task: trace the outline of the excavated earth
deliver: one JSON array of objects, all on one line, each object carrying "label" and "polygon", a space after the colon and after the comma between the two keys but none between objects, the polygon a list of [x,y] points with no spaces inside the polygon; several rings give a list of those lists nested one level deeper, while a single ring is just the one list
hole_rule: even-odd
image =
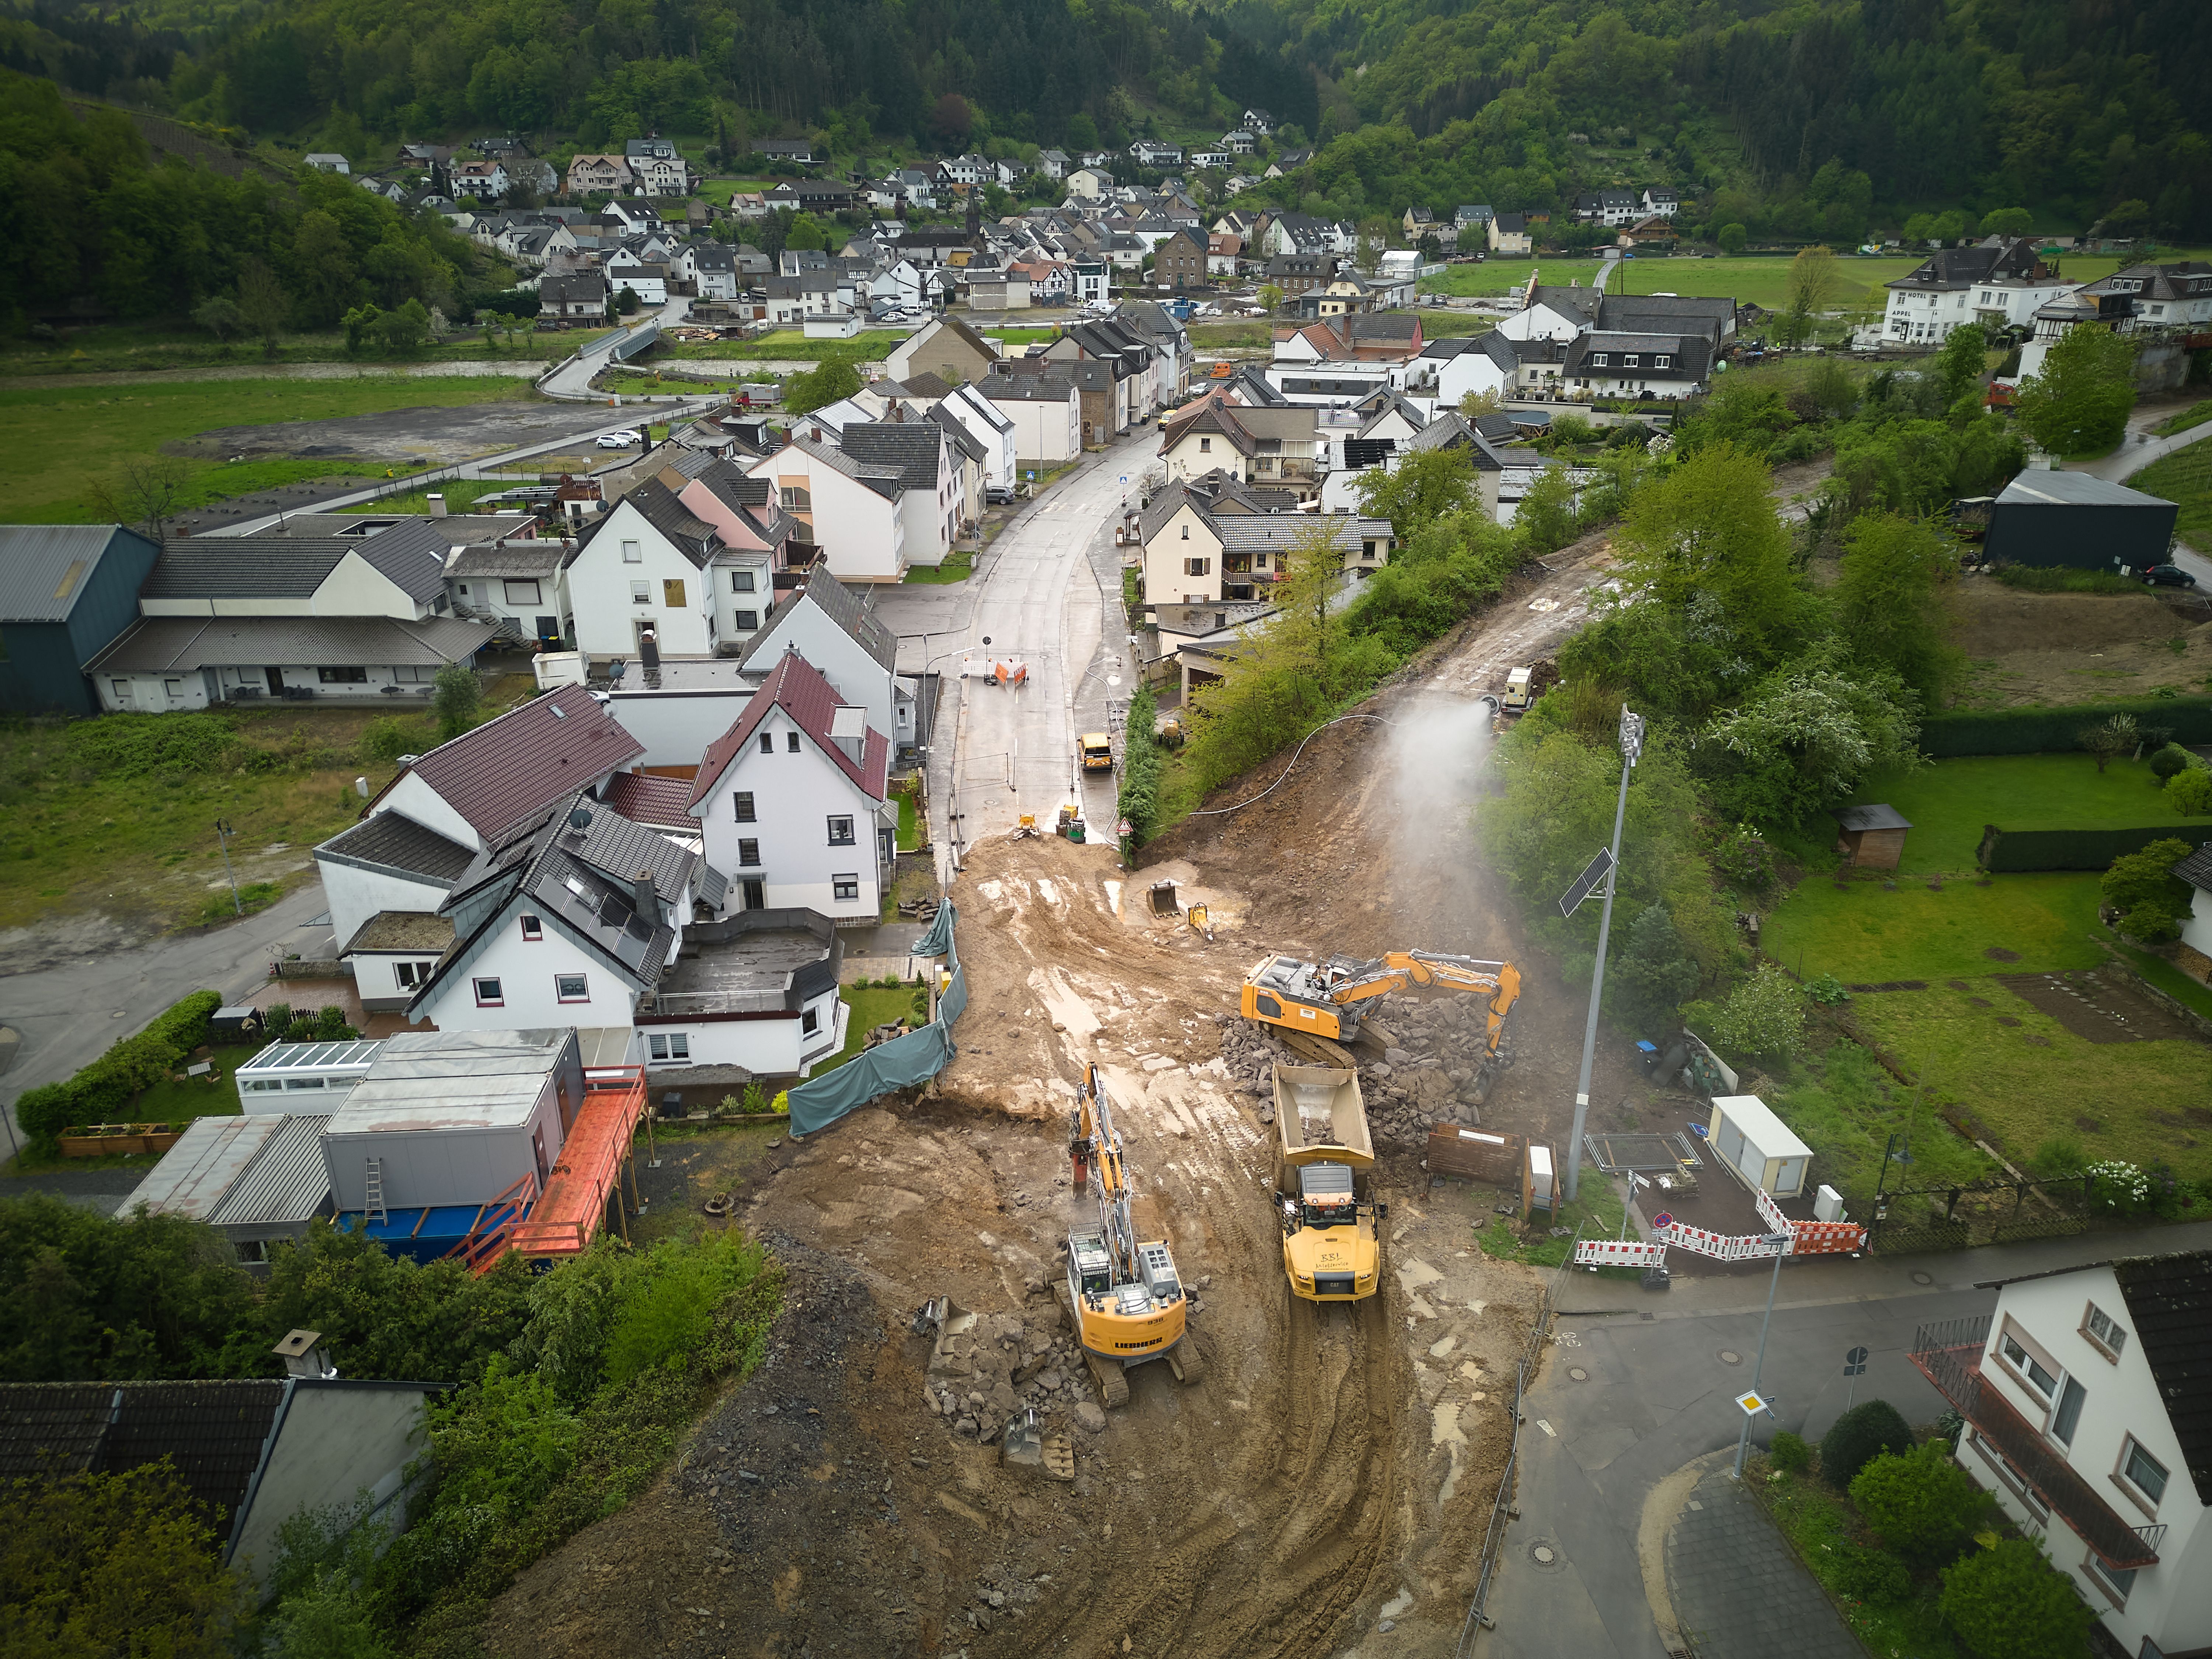
[{"label": "excavated earth", "polygon": [[[1512,1370],[1540,1292],[1534,1273],[1477,1247],[1497,1194],[1425,1182],[1418,1147],[1431,1121],[1467,1121],[1565,1139],[1587,995],[1530,947],[1483,865],[1469,821],[1490,738],[1489,710],[1474,701],[1580,622],[1607,554],[1595,540],[1566,550],[1369,703],[1380,719],[1326,732],[1285,777],[1279,763],[1232,787],[1123,872],[1109,850],[1048,839],[980,842],[953,890],[971,996],[955,1060],[924,1097],[893,1097],[767,1155],[733,1223],[770,1243],[790,1273],[790,1296],[763,1366],[708,1417],[655,1490],[540,1562],[495,1604],[488,1643],[498,1655],[1211,1656],[1450,1655],[1459,1639],[1506,1449]],[[1371,955],[1407,946],[1515,961],[1526,978],[1504,1066],[1479,1108],[1470,1097],[1480,1036],[1474,1004],[1448,997],[1385,1000],[1392,1053],[1363,1059],[1387,1213],[1383,1293],[1361,1306],[1315,1307],[1288,1296],[1270,1196],[1274,1140],[1265,1085],[1271,1047],[1235,1014],[1242,973],[1268,951]],[[1193,1297],[1189,1328],[1204,1372],[1181,1386],[1163,1363],[1132,1370],[1127,1406],[1103,1411],[1051,1295],[1067,1229],[1097,1216],[1070,1188],[1066,1117],[1087,1063],[1099,1066],[1123,1127],[1141,1229],[1164,1232]],[[1000,1461],[998,1435],[1024,1405],[1073,1444],[1073,1480]],[[1611,1103],[1643,1094],[1630,1054],[1601,1044],[1593,1127],[1614,1127]],[[979,1316],[957,1341],[913,1332],[914,1313],[934,1296]],[[1150,902],[1159,881],[1211,906],[1212,941]]]}]

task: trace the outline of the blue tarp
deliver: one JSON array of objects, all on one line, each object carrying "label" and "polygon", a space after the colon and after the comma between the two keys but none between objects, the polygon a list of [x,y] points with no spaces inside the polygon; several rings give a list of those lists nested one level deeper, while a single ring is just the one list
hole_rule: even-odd
[{"label": "blue tarp", "polygon": [[813,1133],[884,1093],[920,1085],[936,1076],[957,1053],[951,1030],[968,1005],[964,977],[954,946],[955,908],[949,901],[942,904],[932,927],[909,951],[914,957],[945,957],[951,981],[937,1004],[936,1018],[929,1025],[869,1049],[834,1071],[796,1086],[787,1092],[792,1129],[801,1134]]}]

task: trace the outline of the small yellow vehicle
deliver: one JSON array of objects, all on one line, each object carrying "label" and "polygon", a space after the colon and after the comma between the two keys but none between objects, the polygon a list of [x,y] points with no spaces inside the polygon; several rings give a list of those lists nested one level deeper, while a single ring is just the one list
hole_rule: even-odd
[{"label": "small yellow vehicle", "polygon": [[1085,772],[1110,772],[1115,765],[1110,734],[1103,732],[1082,735],[1078,742],[1081,769]]},{"label": "small yellow vehicle", "polygon": [[1275,1115],[1279,1139],[1276,1198],[1284,1238],[1284,1262],[1292,1295],[1314,1302],[1350,1302],[1373,1297],[1378,1288],[1382,1243],[1378,1224],[1388,1210],[1374,1200],[1371,1184],[1375,1157],[1356,1072],[1334,1068],[1276,1065],[1273,1076]]}]

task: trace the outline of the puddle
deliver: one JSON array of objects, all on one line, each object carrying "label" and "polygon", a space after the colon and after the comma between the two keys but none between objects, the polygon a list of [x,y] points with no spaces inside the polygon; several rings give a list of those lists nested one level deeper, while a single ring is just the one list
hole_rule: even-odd
[{"label": "puddle", "polygon": [[1103,883],[1111,914],[1119,920],[1122,916],[1121,898],[1123,884],[1118,881],[1108,880]]}]

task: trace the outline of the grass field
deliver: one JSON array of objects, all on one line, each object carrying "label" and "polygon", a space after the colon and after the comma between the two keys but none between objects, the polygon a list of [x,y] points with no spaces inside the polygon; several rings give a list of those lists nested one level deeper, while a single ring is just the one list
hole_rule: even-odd
[{"label": "grass field", "polygon": [[[12,341],[0,348],[0,380],[22,376],[252,367],[266,364],[350,362],[343,331],[284,335],[272,359],[257,340],[225,343],[176,319],[157,319],[68,329],[60,342]],[[509,356],[532,362],[557,359],[585,336],[553,337],[523,334],[488,350],[479,330],[452,337],[444,345],[426,348],[410,362],[471,361]]]},{"label": "grass field", "polygon": [[1901,882],[1893,892],[1871,881],[1853,881],[1840,888],[1820,878],[1810,878],[1773,909],[1764,923],[1761,943],[1767,954],[1810,980],[1829,973],[1848,984],[1986,975],[2000,966],[1986,951],[1994,947],[2018,953],[2008,972],[2096,967],[2103,959],[2095,935],[2099,876],[2087,872],[2008,874],[1995,877],[1986,888],[1971,881],[1946,883],[1939,893],[1920,882]]},{"label": "grass field", "polygon": [[[392,712],[373,708],[359,710],[284,708],[220,716],[112,714],[97,721],[16,723],[0,729],[0,927],[27,925],[55,914],[94,909],[164,927],[198,924],[210,913],[228,918],[230,887],[212,823],[220,816],[237,826],[230,853],[240,884],[297,882],[312,872],[312,847],[355,820],[362,804],[352,779],[366,774],[374,789],[389,780],[393,768],[361,755],[357,745],[367,724]],[[161,724],[208,719],[228,722],[235,743],[222,749],[117,765],[112,757],[139,734],[190,736],[185,727]]]},{"label": "grass field", "polygon": [[2160,459],[2127,479],[2128,487],[2175,502],[2179,508],[2177,528],[2181,538],[2199,550],[2212,549],[2212,443],[2201,440]]},{"label": "grass field", "polygon": [[2166,436],[2193,428],[2212,419],[2212,400],[2199,401],[2188,409],[2167,417],[2150,428],[2155,435]]},{"label": "grass field", "polygon": [[754,339],[664,343],[655,348],[655,355],[675,358],[734,361],[842,359],[854,362],[879,361],[909,336],[903,331],[866,330],[849,339],[809,339],[799,330],[781,330]]},{"label": "grass field", "polygon": [[910,986],[895,989],[846,986],[840,988],[840,998],[851,1011],[848,1019],[848,1036],[843,1048],[834,1056],[816,1065],[811,1076],[817,1078],[854,1059],[866,1049],[867,1033],[876,1026],[903,1019],[919,1025],[913,1014],[913,1002],[918,988]]},{"label": "grass field", "polygon": [[[467,377],[408,378],[366,374],[357,378],[325,380],[161,382],[128,388],[90,387],[33,390],[0,386],[0,448],[9,455],[13,485],[9,513],[16,522],[96,522],[106,517],[95,500],[94,485],[126,458],[151,458],[164,443],[217,428],[263,422],[313,420],[419,406],[460,406],[532,396],[529,380]],[[344,471],[329,459],[241,463],[189,460],[182,508]]]}]

